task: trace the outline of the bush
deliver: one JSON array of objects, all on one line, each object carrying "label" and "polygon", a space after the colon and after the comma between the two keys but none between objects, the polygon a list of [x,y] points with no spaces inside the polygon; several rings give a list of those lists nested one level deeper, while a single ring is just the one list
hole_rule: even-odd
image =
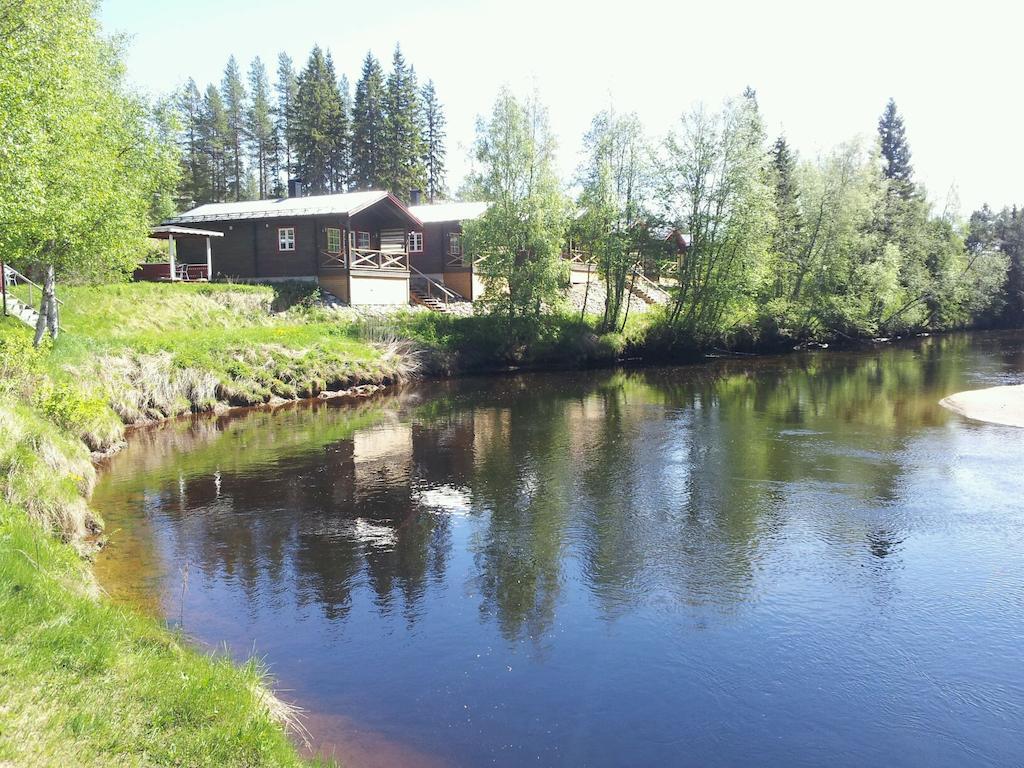
[{"label": "bush", "polygon": [[56,384],[44,378],[33,396],[33,405],[46,419],[80,438],[94,451],[107,450],[119,441],[123,432],[122,424],[110,407],[106,395],[80,389],[73,385],[65,383]]}]

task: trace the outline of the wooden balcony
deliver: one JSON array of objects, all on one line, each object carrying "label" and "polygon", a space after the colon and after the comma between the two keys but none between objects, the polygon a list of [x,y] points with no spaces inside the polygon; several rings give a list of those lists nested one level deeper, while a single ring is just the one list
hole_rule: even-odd
[{"label": "wooden balcony", "polygon": [[409,272],[409,258],[407,253],[403,251],[382,250],[359,248],[350,248],[348,254],[342,253],[330,253],[322,252],[320,262],[321,269],[330,271],[342,269],[390,272]]},{"label": "wooden balcony", "polygon": [[349,254],[349,268],[353,270],[358,269],[389,271],[409,271],[409,265],[408,254],[403,251],[387,251],[357,248],[351,248]]},{"label": "wooden balcony", "polygon": [[593,258],[589,253],[575,249],[570,249],[562,252],[562,258],[570,262],[571,266],[585,267],[593,264]]}]

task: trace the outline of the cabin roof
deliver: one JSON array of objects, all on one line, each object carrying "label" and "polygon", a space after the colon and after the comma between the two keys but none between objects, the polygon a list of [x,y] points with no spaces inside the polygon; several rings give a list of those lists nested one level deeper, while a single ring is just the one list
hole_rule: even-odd
[{"label": "cabin roof", "polygon": [[411,206],[409,210],[424,223],[452,222],[476,219],[483,215],[489,206],[488,202],[445,202],[441,203]]},{"label": "cabin roof", "polygon": [[[205,204],[165,221],[168,225],[210,221],[322,215],[353,215],[381,201],[390,200],[408,215],[410,210],[389,192],[372,190],[346,193],[224,203]],[[418,222],[415,215],[410,216]]]}]

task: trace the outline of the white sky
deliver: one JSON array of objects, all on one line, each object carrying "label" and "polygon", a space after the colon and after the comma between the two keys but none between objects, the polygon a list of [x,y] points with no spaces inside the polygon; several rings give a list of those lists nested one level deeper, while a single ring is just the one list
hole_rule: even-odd
[{"label": "white sky", "polygon": [[673,127],[682,111],[697,102],[715,105],[749,85],[755,87],[771,136],[783,130],[801,155],[810,157],[856,135],[871,135],[887,98],[894,97],[905,119],[916,173],[940,209],[954,184],[965,214],[986,201],[995,207],[1024,201],[1024,2],[989,0],[956,3],[861,0],[841,4],[830,2],[712,0],[699,4],[633,0],[619,3],[542,1],[396,0],[380,3],[345,0],[103,0],[102,18],[107,31],[130,34],[129,77],[152,94],[166,93],[192,76],[201,84],[219,82],[228,56],[233,52],[246,70],[251,57],[261,55],[273,75],[278,51],[287,50],[300,68],[315,42],[331,50],[338,70],[355,83],[365,51],[372,49],[387,70],[396,41],[423,80],[433,77],[448,118],[449,186],[455,189],[468,166],[466,151],[473,137],[476,116],[487,112],[502,82],[525,94],[536,86],[549,108],[566,178],[576,169],[580,139],[595,112],[612,101],[619,111],[637,110],[651,135],[660,137]]}]

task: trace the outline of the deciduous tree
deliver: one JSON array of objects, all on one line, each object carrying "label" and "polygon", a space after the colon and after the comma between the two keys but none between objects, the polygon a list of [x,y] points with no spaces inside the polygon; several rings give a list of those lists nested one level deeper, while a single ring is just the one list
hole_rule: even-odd
[{"label": "deciduous tree", "polygon": [[566,279],[566,265],[560,257],[566,231],[567,203],[555,170],[555,140],[550,130],[546,111],[536,96],[521,102],[509,89],[503,88],[499,93],[489,118],[478,123],[474,151],[477,171],[470,176],[468,188],[474,196],[492,203],[482,218],[465,224],[465,251],[471,259],[480,259],[477,267],[486,285],[485,306],[509,318],[538,318],[544,307],[552,307],[559,301],[561,283]]}]

